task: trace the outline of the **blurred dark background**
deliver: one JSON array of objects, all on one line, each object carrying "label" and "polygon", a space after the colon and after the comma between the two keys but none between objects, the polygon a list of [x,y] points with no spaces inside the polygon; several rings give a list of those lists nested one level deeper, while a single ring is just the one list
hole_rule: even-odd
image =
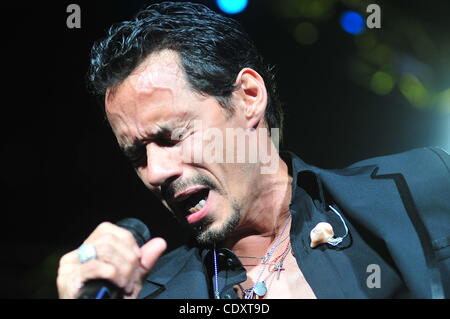
[{"label": "blurred dark background", "polygon": [[[1,169],[0,182],[3,190],[0,252],[0,298],[57,298],[55,282],[59,258],[65,253],[76,248],[101,221],[115,222],[130,215],[148,222],[153,235],[167,237],[171,250],[183,241],[183,233],[175,221],[146,190],[120,152],[95,100],[86,93],[84,77],[87,69],[89,51],[93,41],[103,36],[106,29],[113,23],[128,19],[148,1],[96,1],[6,2],[2,5],[3,18],[2,47],[2,81]],[[368,157],[390,154],[424,146],[439,146],[450,150],[450,1],[274,0],[249,0],[245,11],[232,16],[244,25],[269,63],[276,66],[280,96],[285,103],[286,118],[285,139],[282,148],[294,151],[308,163],[327,168],[339,168]],[[367,19],[366,6],[371,3],[377,3],[381,9],[381,29],[345,30],[341,24],[341,15],[350,9]],[[67,7],[72,2],[81,7],[81,29],[70,29],[66,27]],[[216,0],[199,1],[218,11]]]}]

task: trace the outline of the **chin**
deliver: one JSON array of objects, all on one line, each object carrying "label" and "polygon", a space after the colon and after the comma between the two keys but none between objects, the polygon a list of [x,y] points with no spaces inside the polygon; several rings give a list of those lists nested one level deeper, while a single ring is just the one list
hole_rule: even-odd
[{"label": "chin", "polygon": [[236,229],[240,221],[241,217],[240,213],[240,209],[237,205],[233,205],[233,214],[225,221],[220,225],[214,225],[214,220],[209,217],[204,218],[203,220],[194,225],[195,235],[195,239],[199,245],[209,247],[213,247],[215,243],[216,245],[222,242],[230,236]]}]

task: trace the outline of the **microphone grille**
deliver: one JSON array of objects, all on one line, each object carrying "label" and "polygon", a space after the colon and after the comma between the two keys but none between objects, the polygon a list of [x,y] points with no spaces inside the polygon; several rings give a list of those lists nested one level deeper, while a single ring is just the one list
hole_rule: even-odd
[{"label": "microphone grille", "polygon": [[143,222],[138,219],[134,218],[126,218],[121,220],[115,225],[117,225],[131,232],[135,239],[139,247],[143,246],[144,244],[150,240],[151,236],[150,232],[148,228]]}]

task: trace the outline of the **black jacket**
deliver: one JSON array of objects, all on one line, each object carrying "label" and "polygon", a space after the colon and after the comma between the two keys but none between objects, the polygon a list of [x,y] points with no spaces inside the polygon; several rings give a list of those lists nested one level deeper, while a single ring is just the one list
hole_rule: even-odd
[{"label": "black jacket", "polygon": [[[292,217],[291,240],[293,252],[307,281],[318,298],[450,298],[450,209],[450,155],[438,148],[422,148],[399,154],[369,159],[340,170],[325,170],[306,164],[292,153],[281,153],[293,176],[291,210]],[[184,245],[168,253],[160,259],[145,281],[140,298],[212,298],[213,272],[212,251],[188,245]],[[246,279],[245,269],[233,253],[226,249],[218,249],[220,298],[237,298],[232,286]],[[349,234],[337,248],[326,244],[310,249],[310,232],[318,222],[324,221],[331,224],[337,236],[346,231],[337,214],[330,212],[329,205],[337,209],[348,227]],[[379,285],[374,286],[372,281],[374,272],[378,272]]]}]

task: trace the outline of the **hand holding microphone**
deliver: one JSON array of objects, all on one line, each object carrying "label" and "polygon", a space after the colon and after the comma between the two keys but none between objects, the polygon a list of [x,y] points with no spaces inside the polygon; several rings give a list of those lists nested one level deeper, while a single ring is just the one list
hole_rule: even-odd
[{"label": "hand holding microphone", "polygon": [[135,219],[127,219],[115,225],[107,222],[100,224],[86,240],[80,249],[75,250],[61,257],[57,281],[58,292],[60,298],[104,298],[106,294],[111,294],[117,297],[123,294],[124,298],[137,298],[142,287],[143,280],[167,247],[166,242],[160,238],[155,238],[147,242],[150,236],[147,227]]}]

